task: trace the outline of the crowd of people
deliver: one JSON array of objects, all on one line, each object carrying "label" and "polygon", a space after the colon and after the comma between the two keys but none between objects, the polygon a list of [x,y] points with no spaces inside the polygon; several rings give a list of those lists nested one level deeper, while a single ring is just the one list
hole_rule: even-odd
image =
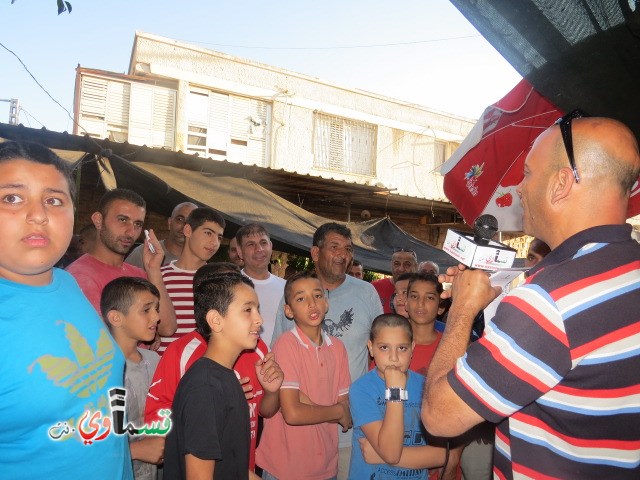
[{"label": "crowd of people", "polygon": [[[638,478],[640,467],[639,351],[640,249],[624,219],[629,193],[640,172],[637,141],[625,126],[611,119],[566,117],[538,137],[525,162],[525,178],[518,190],[524,207],[524,232],[535,237],[527,257],[528,275],[523,285],[506,294],[479,340],[471,334],[473,321],[500,292],[482,271],[455,267],[440,273],[438,265],[406,248],[396,248],[390,259],[391,276],[369,283],[363,280],[363,265],[354,258],[350,229],[332,221],[316,229],[309,253],[316,269],[278,277],[269,271],[273,245],[267,228],[255,222],[241,227],[228,245],[229,262],[214,261],[225,235],[225,219],[215,210],[188,202],[176,205],[168,221],[168,237],[160,241],[152,230],[143,233],[147,205],[140,194],[119,188],[107,192],[73,244],[74,186],[68,165],[44,146],[8,141],[0,145],[0,218],[5,228],[0,237],[0,325],[9,343],[0,360],[4,388],[0,395],[0,473],[8,478],[201,479],[416,479],[559,478]],[[74,262],[71,247],[83,252]]]}]

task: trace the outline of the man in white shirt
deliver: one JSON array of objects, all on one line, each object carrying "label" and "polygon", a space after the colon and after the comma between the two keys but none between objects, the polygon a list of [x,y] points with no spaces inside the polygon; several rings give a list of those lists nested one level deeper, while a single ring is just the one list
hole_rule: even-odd
[{"label": "man in white shirt", "polygon": [[268,269],[271,260],[272,250],[272,243],[268,232],[261,224],[253,223],[240,228],[236,234],[236,239],[240,257],[245,264],[241,272],[253,281],[260,304],[260,309],[263,320],[261,338],[267,345],[271,343],[278,307],[284,291],[285,280],[270,273]]}]

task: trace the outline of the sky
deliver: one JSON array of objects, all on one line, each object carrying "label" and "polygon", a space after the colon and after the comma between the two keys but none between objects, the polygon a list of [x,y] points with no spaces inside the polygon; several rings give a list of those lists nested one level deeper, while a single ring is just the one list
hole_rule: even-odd
[{"label": "sky", "polygon": [[[21,108],[20,124],[57,131],[72,131],[72,122],[65,111],[41,89],[12,52],[17,56],[55,101],[72,113],[76,66],[127,73],[135,31],[140,31],[163,36],[318,78],[346,87],[369,91],[468,118],[478,118],[486,107],[504,96],[521,78],[448,0],[326,0],[318,1],[296,0],[259,1],[183,0],[170,2],[163,0],[70,0],[73,10],[58,16],[56,0],[0,0],[0,99],[18,98]],[[9,104],[0,101],[0,122],[9,122]]]}]

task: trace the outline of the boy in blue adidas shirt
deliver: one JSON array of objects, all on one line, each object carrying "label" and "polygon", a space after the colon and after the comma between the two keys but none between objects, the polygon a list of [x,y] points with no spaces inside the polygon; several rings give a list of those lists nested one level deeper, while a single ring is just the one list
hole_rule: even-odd
[{"label": "boy in blue adidas shirt", "polygon": [[99,317],[70,274],[53,267],[66,251],[72,236],[74,218],[73,201],[73,184],[68,166],[50,150],[36,144],[5,142],[0,145],[0,294],[0,326],[4,347],[0,353],[0,425],[0,471],[3,478],[20,479],[45,478],[86,478],[89,473],[92,478],[132,479],[131,465],[126,436],[113,435],[108,390],[123,385],[124,358]]}]

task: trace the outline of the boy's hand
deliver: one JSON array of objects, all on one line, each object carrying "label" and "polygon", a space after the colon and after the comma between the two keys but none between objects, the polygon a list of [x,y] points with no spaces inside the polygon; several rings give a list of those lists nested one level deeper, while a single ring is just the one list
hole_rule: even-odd
[{"label": "boy's hand", "polygon": [[254,396],[253,390],[253,386],[250,382],[250,378],[248,377],[243,377],[239,379],[239,380],[246,398],[247,400],[251,400]]},{"label": "boy's hand", "polygon": [[[143,253],[142,251],[144,269],[147,273],[151,270],[158,269],[162,266],[162,262],[164,258],[164,251],[153,230],[154,229],[149,229],[149,240],[144,239]],[[149,243],[151,243],[156,253],[152,253],[149,247]]]},{"label": "boy's hand", "polygon": [[387,388],[406,388],[407,376],[406,372],[402,372],[398,367],[389,365],[385,369],[384,374],[385,384]]},{"label": "boy's hand", "polygon": [[378,454],[367,439],[366,436],[362,438],[358,439],[359,443],[364,459],[367,464],[384,464],[384,461]]},{"label": "boy's hand", "polygon": [[161,344],[161,337],[156,331],[156,335],[153,341],[149,346],[149,350],[155,351],[159,351],[158,350]]},{"label": "boy's hand", "polygon": [[343,413],[342,417],[337,421],[342,427],[342,432],[345,433],[353,427],[352,419],[351,415],[348,401],[338,402],[338,403],[343,409]]},{"label": "boy's hand", "polygon": [[284,378],[283,372],[275,359],[275,356],[273,352],[269,352],[264,358],[257,361],[255,365],[257,377],[264,390],[271,393],[275,393],[279,391]]},{"label": "boy's hand", "polygon": [[457,478],[457,474],[458,466],[460,462],[462,452],[465,446],[466,445],[461,445],[457,447],[450,449],[449,459],[444,473],[441,478],[444,480],[454,480]]},{"label": "boy's hand", "polygon": [[147,437],[141,440],[132,442],[130,444],[131,455],[133,460],[140,460],[144,462],[158,465],[164,462],[164,455],[165,437],[159,436],[153,436],[151,437]]}]

